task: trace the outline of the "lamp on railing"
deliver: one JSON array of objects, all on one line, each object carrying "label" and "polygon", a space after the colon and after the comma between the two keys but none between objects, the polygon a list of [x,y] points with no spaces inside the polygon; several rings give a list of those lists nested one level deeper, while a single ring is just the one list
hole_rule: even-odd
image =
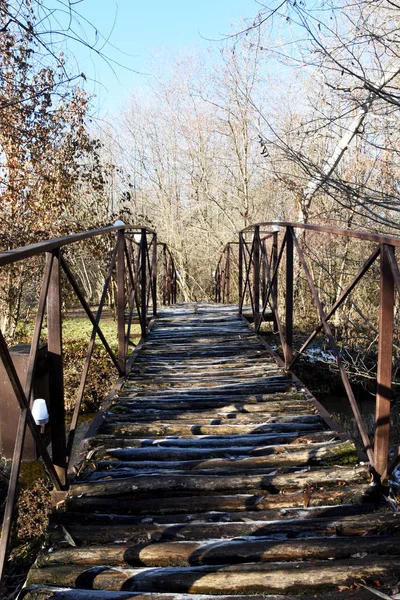
[{"label": "lamp on railing", "polygon": [[125,223],[121,220],[117,220],[114,222],[114,226],[117,227],[121,227],[125,226]]},{"label": "lamp on railing", "polygon": [[32,415],[36,425],[41,426],[46,425],[49,421],[49,415],[45,399],[39,398],[35,399],[32,407]]},{"label": "lamp on railing", "polygon": [[135,233],[133,234],[133,238],[135,242],[135,243],[140,244],[142,236],[142,234],[140,233]]},{"label": "lamp on railing", "polygon": [[[281,228],[282,227],[277,224],[276,224],[272,226],[272,231],[274,232],[278,232],[276,233],[280,232]],[[278,223],[278,221],[277,220],[273,220],[273,223]]]}]

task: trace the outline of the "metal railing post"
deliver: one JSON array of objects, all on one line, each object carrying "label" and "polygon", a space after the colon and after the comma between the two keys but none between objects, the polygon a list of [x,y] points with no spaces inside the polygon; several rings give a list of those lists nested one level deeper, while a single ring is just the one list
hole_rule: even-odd
[{"label": "metal railing post", "polygon": [[152,262],[151,266],[152,276],[152,300],[153,316],[155,317],[157,313],[157,235],[155,232],[153,235]]},{"label": "metal railing post", "polygon": [[228,243],[226,250],[226,259],[225,280],[225,285],[226,289],[225,296],[226,303],[230,304],[230,268],[231,248],[230,243]]},{"label": "metal railing post", "polygon": [[164,306],[167,304],[167,300],[168,278],[168,269],[167,254],[166,243],[162,244],[163,250],[163,279],[162,298],[162,302]]},{"label": "metal railing post", "polygon": [[264,305],[267,291],[266,286],[266,263],[268,259],[266,244],[266,240],[264,239],[260,241],[261,253],[261,302],[263,307]]},{"label": "metal railing post", "polygon": [[118,247],[117,262],[117,317],[118,339],[118,364],[123,374],[125,374],[126,364],[126,354],[125,331],[125,234],[122,228],[118,233],[117,243]]},{"label": "metal railing post", "polygon": [[[220,297],[219,302],[225,303],[226,278],[226,247],[224,247],[222,256],[221,265],[220,287]],[[222,292],[222,299],[221,296],[221,290]]]},{"label": "metal railing post", "polygon": [[286,296],[285,319],[285,346],[284,350],[285,364],[286,368],[288,368],[293,358],[293,277],[294,273],[293,266],[293,245],[292,228],[287,226],[286,233]]},{"label": "metal railing post", "polygon": [[[275,272],[278,261],[278,232],[273,232],[272,256],[272,273]],[[276,306],[278,306],[278,273],[276,273],[275,281],[273,283],[271,292],[274,296]],[[273,321],[274,331],[278,331],[278,326],[275,314],[274,312],[273,317]]]},{"label": "metal railing post", "polygon": [[239,232],[239,248],[238,281],[238,293],[239,315],[243,314],[242,313],[243,307],[243,234]]},{"label": "metal railing post", "polygon": [[260,229],[257,224],[254,229],[254,241],[253,264],[253,294],[254,308],[253,306],[254,314],[254,326],[256,331],[258,328],[260,316]]},{"label": "metal railing post", "polygon": [[141,257],[141,330],[142,336],[144,339],[147,335],[147,242],[146,229],[142,227],[141,232],[141,239],[140,243]]},{"label": "metal railing post", "polygon": [[51,361],[51,367],[49,377],[49,399],[50,403],[49,416],[51,431],[52,460],[57,474],[63,486],[67,484],[67,475],[66,471],[67,463],[65,416],[63,367],[61,307],[62,303],[61,290],[61,271],[60,248],[52,251],[53,257],[53,264],[50,279],[47,300],[48,355]]},{"label": "metal railing post", "polygon": [[375,469],[380,476],[386,477],[388,462],[390,415],[390,405],[392,370],[393,336],[394,306],[394,280],[387,253],[394,253],[394,246],[382,244],[380,258],[380,297],[379,320],[378,358],[377,373],[376,416],[376,424],[374,452]]}]

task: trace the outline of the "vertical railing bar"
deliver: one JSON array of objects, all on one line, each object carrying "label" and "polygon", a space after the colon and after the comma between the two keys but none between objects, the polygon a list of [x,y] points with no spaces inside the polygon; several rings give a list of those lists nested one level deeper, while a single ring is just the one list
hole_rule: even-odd
[{"label": "vertical railing bar", "polygon": [[400,283],[399,271],[394,253],[394,247],[383,243],[381,247],[380,260],[380,295],[379,318],[378,353],[377,376],[376,411],[376,426],[374,444],[375,469],[381,477],[381,482],[385,483],[388,467],[390,419],[391,386],[392,378],[394,306],[395,277]]},{"label": "vertical railing bar", "polygon": [[51,360],[51,366],[49,388],[50,405],[49,418],[51,433],[52,461],[63,485],[67,483],[66,429],[64,395],[64,382],[62,336],[62,317],[61,312],[62,300],[61,277],[61,249],[57,249],[53,252],[53,264],[47,300],[48,353]]},{"label": "vertical railing bar", "polygon": [[225,303],[225,287],[226,267],[226,246],[224,246],[223,253],[222,252],[221,271],[221,281],[220,288],[222,291],[222,303]]},{"label": "vertical railing bar", "polygon": [[[275,301],[276,306],[278,307],[278,273],[277,269],[278,261],[278,233],[276,230],[273,234],[273,238],[271,258],[271,270],[274,275],[276,271],[276,275],[273,284],[271,280],[271,293],[274,293]],[[273,324],[275,332],[278,328],[278,324],[276,320],[275,315],[273,315]]]},{"label": "vertical railing bar", "polygon": [[259,227],[257,224],[254,229],[254,238],[253,267],[253,299],[254,297],[253,312],[254,327],[256,331],[258,328],[260,308],[260,238]]},{"label": "vertical railing bar", "polygon": [[[263,307],[266,296],[266,262],[268,262],[268,255],[266,245],[266,240],[267,239],[263,238],[260,243],[261,257],[261,304]],[[271,253],[271,261],[272,259],[272,251]],[[263,315],[260,316],[263,318]]]},{"label": "vertical railing bar", "polygon": [[53,262],[53,255],[46,253],[46,262],[38,305],[38,309],[35,322],[29,357],[25,384],[24,389],[25,395],[28,401],[30,401],[32,392],[34,371],[35,371],[38,350],[46,306],[46,302]]},{"label": "vertical railing bar", "polygon": [[311,292],[318,310],[320,319],[323,324],[324,331],[329,341],[332,352],[335,356],[337,365],[357,424],[364,446],[366,452],[372,468],[374,468],[374,454],[370,440],[364,425],[362,417],[351,387],[349,380],[340,356],[339,351],[326,318],[317,290],[314,283],[306,261],[300,241],[296,237],[292,229],[291,237],[293,241],[305,274]]},{"label": "vertical railing bar", "polygon": [[120,372],[123,376],[126,371],[125,337],[125,233],[123,229],[118,231],[117,246],[118,246],[117,265],[117,319],[118,341],[118,363]]},{"label": "vertical railing bar", "polygon": [[147,337],[147,304],[146,306],[147,295],[147,248],[146,229],[142,228],[141,231],[141,293],[141,323],[142,337],[145,338]]},{"label": "vertical railing bar", "polygon": [[172,303],[176,303],[177,297],[177,276],[175,264],[174,259],[169,249],[168,248],[169,257],[170,255],[170,260],[172,276]]},{"label": "vertical railing bar", "polygon": [[229,305],[230,301],[230,277],[231,263],[230,265],[231,259],[231,247],[229,242],[227,245],[226,267],[225,273],[226,293],[226,301]]},{"label": "vertical railing bar", "polygon": [[286,295],[285,318],[285,345],[284,352],[286,369],[292,361],[293,357],[293,276],[294,278],[293,261],[294,261],[293,248],[294,231],[291,227],[287,227],[286,232]]},{"label": "vertical railing bar", "polygon": [[239,248],[238,281],[238,299],[239,309],[238,311],[239,315],[242,315],[243,309],[244,296],[243,289],[243,251],[244,253],[243,244],[243,235],[240,231],[239,236]]},{"label": "vertical railing bar", "polygon": [[[146,314],[148,315],[150,304],[150,297],[152,289],[152,274],[150,258],[150,251],[152,247],[152,241],[147,241],[146,244],[146,267],[147,271],[146,276],[147,276],[146,285]],[[147,321],[146,323],[146,332],[147,330]],[[147,236],[146,239],[147,240]]]},{"label": "vertical railing bar", "polygon": [[163,250],[162,249],[163,255],[163,289],[162,298],[164,307],[167,303],[167,284],[168,286],[167,279],[168,278],[167,271],[167,258],[166,243],[162,244]]},{"label": "vertical railing bar", "polygon": [[[18,422],[13,454],[9,484],[3,519],[0,546],[0,582],[2,580],[10,538],[12,519],[15,507],[17,495],[17,489],[26,432],[28,410],[25,408],[21,410]],[[37,358],[37,354],[43,322],[47,295],[53,262],[53,254],[47,254],[43,280],[41,288],[33,336],[31,344],[24,390],[26,400],[29,402],[31,396],[33,384],[33,379]]]},{"label": "vertical railing bar", "polygon": [[153,292],[153,316],[156,317],[157,313],[157,280],[158,276],[157,263],[157,235],[155,232],[153,235],[153,243],[152,270]]}]

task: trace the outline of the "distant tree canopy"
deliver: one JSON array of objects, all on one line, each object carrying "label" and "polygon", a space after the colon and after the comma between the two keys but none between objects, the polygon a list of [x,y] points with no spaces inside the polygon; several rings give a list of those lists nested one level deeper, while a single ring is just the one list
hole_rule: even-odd
[{"label": "distant tree canopy", "polygon": [[[78,84],[77,77],[69,76],[63,55],[45,41],[38,24],[38,9],[42,7],[42,3],[25,0],[18,2],[0,0],[0,193],[1,203],[0,214],[4,226],[1,233],[0,243],[3,248],[13,247],[65,232],[68,222],[65,218],[76,199],[76,186],[81,181],[88,181],[96,190],[104,184],[98,158],[99,143],[89,135],[85,122],[88,112],[88,95]],[[91,169],[85,168],[89,156],[91,161]]]}]

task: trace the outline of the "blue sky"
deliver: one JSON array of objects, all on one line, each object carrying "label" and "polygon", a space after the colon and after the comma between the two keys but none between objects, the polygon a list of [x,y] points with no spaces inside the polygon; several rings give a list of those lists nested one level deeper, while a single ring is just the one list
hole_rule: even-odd
[{"label": "blue sky", "polygon": [[[239,23],[242,18],[253,18],[257,13],[259,6],[255,0],[85,0],[75,5],[77,11],[98,29],[102,36],[110,39],[102,51],[113,60],[137,72],[136,74],[114,64],[115,75],[108,64],[83,47],[72,47],[71,50],[80,68],[88,78],[87,88],[98,96],[96,103],[103,115],[119,106],[129,94],[130,90],[143,84],[147,74],[151,71],[152,57],[164,49],[181,52],[198,48],[203,49],[210,45],[210,40],[217,40],[232,32],[232,26]],[[89,42],[94,41],[94,33],[87,25],[85,34]]]}]

